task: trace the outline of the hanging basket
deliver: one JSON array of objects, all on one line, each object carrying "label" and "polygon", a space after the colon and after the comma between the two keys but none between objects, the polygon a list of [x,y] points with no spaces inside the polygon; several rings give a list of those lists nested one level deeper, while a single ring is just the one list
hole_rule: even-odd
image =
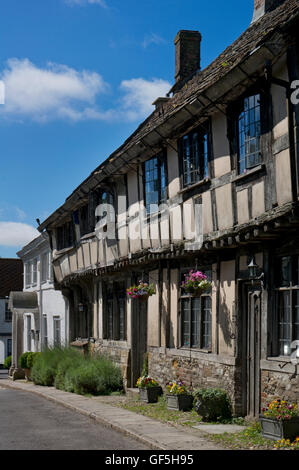
[{"label": "hanging basket", "polygon": [[200,289],[195,289],[189,293],[193,296],[191,297],[200,298],[205,291],[205,289],[204,289],[198,288]]},{"label": "hanging basket", "polygon": [[208,280],[206,275],[199,271],[196,272],[190,271],[188,275],[185,275],[185,280],[182,284],[181,287],[184,291],[185,293],[190,295],[194,297],[201,297],[201,295],[211,289],[212,284]]},{"label": "hanging basket", "polygon": [[146,303],[149,297],[150,297],[149,294],[144,295],[138,297],[139,302],[145,303],[145,301]]}]

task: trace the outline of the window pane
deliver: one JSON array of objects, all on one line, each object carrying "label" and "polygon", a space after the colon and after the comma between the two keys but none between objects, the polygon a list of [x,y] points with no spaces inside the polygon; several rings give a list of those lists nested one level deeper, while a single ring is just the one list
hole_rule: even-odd
[{"label": "window pane", "polygon": [[183,299],[182,304],[182,316],[183,336],[183,345],[187,347],[191,347],[190,340],[190,299]]},{"label": "window pane", "polygon": [[260,123],[260,95],[254,95],[244,100],[243,104],[243,108],[238,117],[238,123],[237,127],[238,131],[239,157],[239,172],[242,173],[248,169],[257,165],[261,162],[260,149],[261,121]]},{"label": "window pane", "polygon": [[202,310],[203,308],[202,315],[202,348],[206,349],[210,349],[211,347],[211,297],[209,296],[203,296],[202,299]]},{"label": "window pane", "polygon": [[183,164],[183,172],[184,186],[192,185],[208,176],[208,163],[209,157],[208,134],[209,133],[203,129],[199,132],[192,132],[183,137],[181,141],[181,156]]},{"label": "window pane", "polygon": [[279,350],[281,355],[290,355],[291,349],[291,314],[290,295],[290,291],[280,292],[279,305],[279,342],[280,346]]},{"label": "window pane", "polygon": [[191,336],[191,346],[194,347],[200,347],[199,335],[200,331],[200,323],[201,303],[201,299],[199,298],[194,298],[191,300],[192,304],[192,315]]}]

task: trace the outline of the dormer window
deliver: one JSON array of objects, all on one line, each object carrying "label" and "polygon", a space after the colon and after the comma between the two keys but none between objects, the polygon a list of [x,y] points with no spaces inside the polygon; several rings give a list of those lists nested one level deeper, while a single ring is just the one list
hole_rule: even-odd
[{"label": "dormer window", "polygon": [[205,124],[199,128],[187,134],[180,139],[179,144],[180,159],[181,163],[183,178],[183,187],[188,187],[208,177],[208,164],[210,156],[210,150],[209,125]]}]

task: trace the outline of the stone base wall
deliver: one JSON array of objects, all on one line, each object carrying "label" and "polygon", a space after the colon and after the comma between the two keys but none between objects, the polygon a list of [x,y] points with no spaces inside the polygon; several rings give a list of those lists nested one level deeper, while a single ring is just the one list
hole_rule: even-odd
[{"label": "stone base wall", "polygon": [[234,365],[209,360],[209,355],[205,358],[198,358],[174,355],[169,351],[162,353],[152,347],[148,354],[149,364],[149,375],[154,378],[164,387],[167,382],[180,379],[188,386],[194,389],[201,388],[221,388],[227,391],[228,396],[231,401],[234,414],[240,416],[242,413],[242,400],[241,389],[240,370]]},{"label": "stone base wall", "polygon": [[267,403],[273,400],[278,399],[283,399],[292,402],[297,402],[299,405],[299,375],[294,376],[294,375],[287,373],[265,370],[261,370],[261,397],[262,407]]},{"label": "stone base wall", "polygon": [[92,351],[94,353],[104,354],[111,359],[113,363],[114,363],[120,367],[123,375],[125,388],[130,387],[130,375],[131,377],[130,369],[131,371],[130,362],[130,348],[123,344],[119,344],[113,341],[109,342],[98,341],[93,344]]}]

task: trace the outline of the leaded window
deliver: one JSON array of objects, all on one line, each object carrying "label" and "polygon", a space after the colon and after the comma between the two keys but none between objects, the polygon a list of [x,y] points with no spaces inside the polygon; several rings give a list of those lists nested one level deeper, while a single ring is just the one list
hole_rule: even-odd
[{"label": "leaded window", "polygon": [[238,147],[239,169],[240,174],[244,173],[248,169],[255,167],[261,163],[261,148],[260,144],[261,136],[261,99],[260,94],[256,94],[251,96],[243,98],[237,119],[237,135]]},{"label": "leaded window", "polygon": [[[212,320],[211,313],[212,306],[211,297],[211,292],[207,292],[198,297],[193,297],[192,295],[182,292],[181,299],[181,313],[182,335],[182,346],[184,347],[210,350],[212,343],[212,329],[211,324]],[[211,271],[207,270],[202,272],[207,275],[208,279],[211,280]]]},{"label": "leaded window", "polygon": [[180,156],[182,164],[183,180],[183,186],[187,187],[200,181],[208,177],[209,148],[209,126],[205,125],[195,131],[190,132],[180,139],[179,144]]},{"label": "leaded window", "polygon": [[147,213],[151,213],[156,212],[159,205],[166,202],[167,198],[166,168],[165,158],[164,154],[160,154],[155,157],[148,160],[144,163],[144,184],[145,205]]},{"label": "leaded window", "polygon": [[124,341],[126,340],[126,291],[124,282],[116,282],[108,284],[104,288],[105,292],[104,301],[104,322],[105,328],[104,337],[109,340]]},{"label": "leaded window", "polygon": [[285,356],[290,356],[292,352],[292,341],[299,341],[299,269],[298,271],[299,255],[294,256],[285,256],[280,258],[279,260],[277,272],[279,273],[277,281],[277,286],[276,290],[277,296],[277,335],[278,343],[276,349],[278,355]]},{"label": "leaded window", "polygon": [[68,222],[63,225],[57,228],[57,249],[60,250],[73,246],[74,240],[74,227],[73,222]]}]

